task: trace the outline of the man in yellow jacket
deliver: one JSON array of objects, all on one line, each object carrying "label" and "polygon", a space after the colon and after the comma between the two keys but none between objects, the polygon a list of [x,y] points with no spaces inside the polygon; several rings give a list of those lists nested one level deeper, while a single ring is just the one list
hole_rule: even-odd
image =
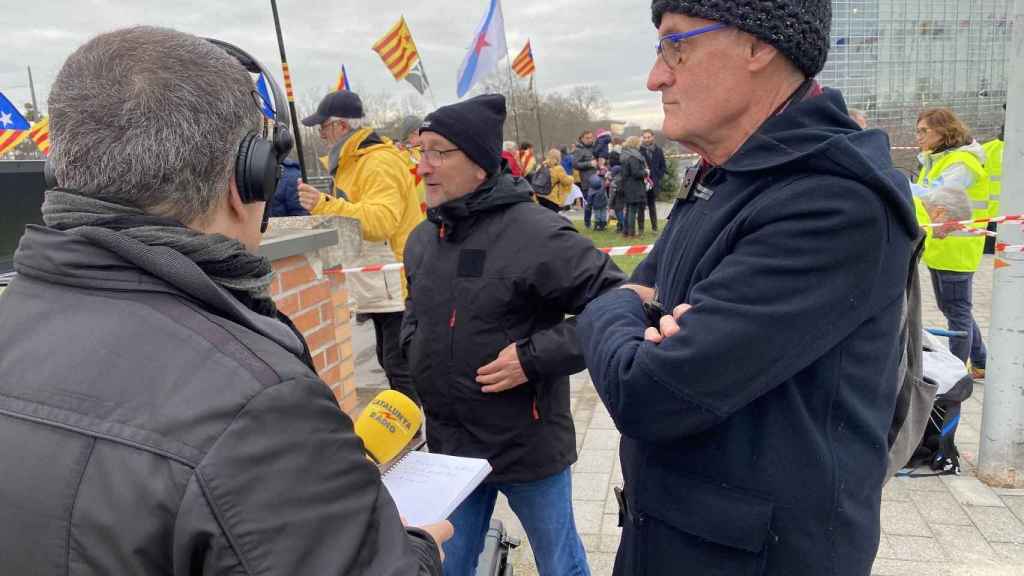
[{"label": "man in yellow jacket", "polygon": [[[392,143],[367,126],[362,104],[358,95],[350,91],[337,91],[324,96],[316,113],[302,120],[305,126],[319,126],[320,136],[330,147],[328,166],[333,178],[333,197],[303,182],[299,184],[299,202],[312,214],[350,217],[359,221],[364,239],[370,242],[386,242],[396,262],[402,262],[405,246],[410,232],[424,219],[416,189],[416,184],[407,159]],[[419,402],[405,359],[400,352],[398,342],[406,295],[404,273],[390,275],[378,272],[351,275],[348,282],[357,313],[368,315],[373,321],[376,334],[377,356],[392,388]]]}]

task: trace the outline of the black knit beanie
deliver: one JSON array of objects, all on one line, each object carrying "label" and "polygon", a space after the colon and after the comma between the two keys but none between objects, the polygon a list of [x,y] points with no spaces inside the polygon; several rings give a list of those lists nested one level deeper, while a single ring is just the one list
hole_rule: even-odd
[{"label": "black knit beanie", "polygon": [[815,77],[823,68],[828,54],[831,22],[831,0],[652,0],[652,18],[655,26],[660,27],[662,16],[667,13],[674,13],[711,20],[733,26],[751,34],[777,49],[785,55],[809,78]]},{"label": "black knit beanie", "polygon": [[506,115],[506,105],[504,96],[497,94],[485,94],[457,103],[439,108],[426,117],[420,128],[420,133],[427,131],[434,132],[449,140],[490,176],[500,169],[503,137],[503,128]]}]

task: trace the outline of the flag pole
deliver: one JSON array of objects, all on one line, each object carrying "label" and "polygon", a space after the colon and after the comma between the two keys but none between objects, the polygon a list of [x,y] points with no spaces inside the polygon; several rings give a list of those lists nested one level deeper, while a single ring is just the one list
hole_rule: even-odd
[{"label": "flag pole", "polygon": [[270,0],[272,8],[278,44],[281,60],[287,98],[292,122],[293,136],[296,146],[301,175],[303,182],[307,182],[307,174],[302,144],[301,131],[294,103],[293,89],[285,51],[276,0]]},{"label": "flag pole", "polygon": [[517,145],[520,139],[518,121],[518,112],[516,104],[515,91],[515,86],[513,82],[511,63],[511,59],[506,52],[507,70],[509,78],[509,93],[511,101],[513,114],[513,119],[516,139]]},{"label": "flag pole", "polygon": [[540,150],[542,159],[546,153],[539,107],[539,101],[534,86],[535,71],[531,73],[530,82],[530,92],[532,93],[534,100],[534,109],[537,122],[540,145]]}]

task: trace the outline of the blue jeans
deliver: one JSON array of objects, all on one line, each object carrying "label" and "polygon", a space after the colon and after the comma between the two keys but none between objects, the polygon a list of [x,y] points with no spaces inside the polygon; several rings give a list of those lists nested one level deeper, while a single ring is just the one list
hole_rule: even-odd
[{"label": "blue jeans", "polygon": [[499,490],[506,495],[511,507],[524,527],[533,551],[539,574],[543,576],[586,576],[590,574],[585,551],[576,529],[572,509],[571,476],[570,467],[561,472],[540,480],[522,483],[482,484],[463,502],[449,518],[455,528],[455,536],[443,545],[445,555],[444,576],[474,576],[478,557],[483,549],[486,534]]},{"label": "blue jeans", "polygon": [[593,208],[588,198],[584,200],[584,223],[586,228],[590,228],[591,226]]},{"label": "blue jeans", "polygon": [[973,273],[945,271],[929,269],[937,305],[946,318],[949,331],[966,332],[966,337],[949,337],[949,345],[951,353],[966,363],[969,359],[972,365],[979,368],[985,368],[987,357],[987,351],[983,342],[981,332],[972,314],[972,285]]}]

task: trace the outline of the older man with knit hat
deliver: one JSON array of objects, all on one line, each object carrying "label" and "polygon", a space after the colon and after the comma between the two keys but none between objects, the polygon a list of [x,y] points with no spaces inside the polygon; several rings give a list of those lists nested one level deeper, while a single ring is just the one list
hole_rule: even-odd
[{"label": "older man with knit hat", "polygon": [[892,167],[887,137],[879,130],[861,130],[849,116],[841,93],[821,88],[813,79],[826,62],[831,16],[830,0],[653,0],[651,10],[659,41],[647,88],[662,95],[665,135],[700,154],[702,161],[687,177],[663,235],[624,289],[613,290],[592,302],[578,319],[578,333],[595,387],[623,436],[620,451],[624,481],[619,510],[623,530],[615,567],[617,575],[803,575],[868,576],[879,541],[881,491],[887,467],[888,437],[897,399],[905,286],[919,232],[906,179]]},{"label": "older man with knit hat", "polygon": [[532,189],[525,180],[511,176],[501,158],[505,100],[501,95],[484,95],[439,109],[428,115],[419,130],[423,149],[419,170],[426,184],[427,220],[412,232],[405,255],[409,292],[401,338],[427,417],[427,439],[431,452],[488,459],[494,472],[450,517],[457,535],[445,545],[445,575],[468,576],[474,574],[498,492],[504,493],[527,533],[541,576],[589,575],[586,556],[573,520],[570,466],[576,461],[576,441],[569,401],[569,375],[585,368],[572,321],[565,316],[578,314],[590,300],[620,284],[625,278],[606,255],[599,252],[564,219],[532,201]]}]

